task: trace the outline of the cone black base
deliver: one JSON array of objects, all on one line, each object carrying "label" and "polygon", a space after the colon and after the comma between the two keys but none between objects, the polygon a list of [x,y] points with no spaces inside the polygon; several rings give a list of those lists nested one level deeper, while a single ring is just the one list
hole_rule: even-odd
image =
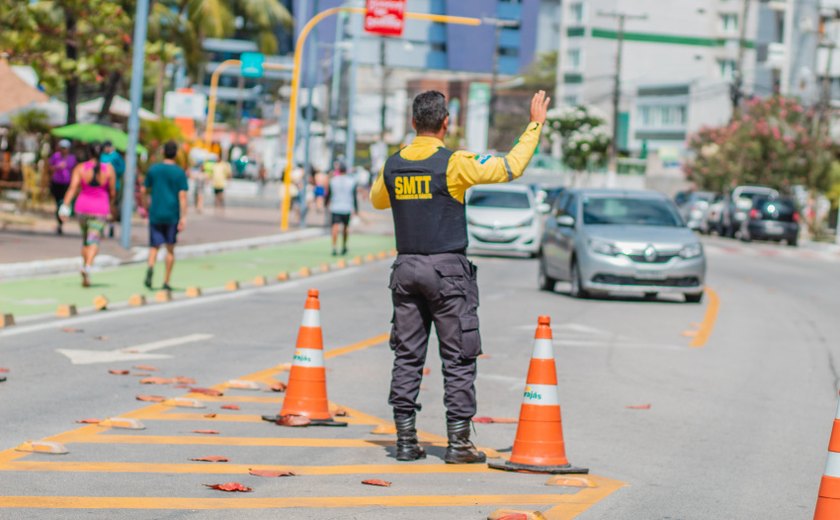
[{"label": "cone black base", "polygon": [[501,463],[497,462],[489,462],[488,466],[493,469],[508,471],[516,471],[555,474],[589,474],[589,468],[574,467],[570,464],[555,466],[542,466],[513,463],[509,461],[505,461]]},{"label": "cone black base", "polygon": [[[311,419],[309,423],[298,426],[286,426],[289,427],[297,427],[295,428],[314,426],[341,427],[347,427],[349,423],[341,422],[330,419],[323,420]],[[279,415],[264,415],[260,417],[265,421],[277,424],[281,416]]]}]

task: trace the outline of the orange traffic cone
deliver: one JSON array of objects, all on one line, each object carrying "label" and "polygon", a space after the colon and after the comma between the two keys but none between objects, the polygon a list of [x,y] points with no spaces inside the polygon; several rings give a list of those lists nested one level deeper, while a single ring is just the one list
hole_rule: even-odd
[{"label": "orange traffic cone", "polygon": [[539,316],[535,337],[534,349],[529,368],[516,436],[510,459],[502,463],[489,463],[491,468],[513,471],[523,471],[549,473],[588,473],[588,469],[575,467],[570,464],[566,458],[557,385],[557,376],[552,343],[552,332],[550,326],[550,316]]},{"label": "orange traffic cone", "polygon": [[282,409],[279,416],[265,416],[264,419],[280,423],[281,419],[286,416],[302,416],[311,420],[305,425],[339,426],[347,426],[347,422],[335,422],[330,414],[327,396],[323,349],[323,339],[320,321],[320,312],[319,291],[310,288],[306,302],[303,318],[297,339],[296,347]]},{"label": "orange traffic cone", "polygon": [[821,482],[814,516],[814,520],[835,520],[840,518],[840,401],[838,406],[829,441],[827,462]]}]

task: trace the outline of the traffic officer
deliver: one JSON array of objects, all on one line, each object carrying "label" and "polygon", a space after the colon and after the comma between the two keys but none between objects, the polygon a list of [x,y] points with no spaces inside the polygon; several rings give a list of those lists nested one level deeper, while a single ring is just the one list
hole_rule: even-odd
[{"label": "traffic officer", "polygon": [[446,463],[477,463],[486,461],[485,454],[477,450],[470,440],[471,419],[476,413],[475,379],[477,358],[481,353],[478,314],[477,268],[464,256],[468,245],[465,199],[466,191],[473,185],[508,182],[522,175],[537,147],[550,100],[542,90],[534,95],[530,107],[530,122],[509,155],[498,157],[446,149],[442,140],[447,132],[449,117],[445,96],[438,91],[427,91],[414,98],[412,124],[418,135],[412,143],[387,160],[371,191],[370,197],[375,209],[392,209],[398,254],[389,282],[394,307],[390,345],[395,354],[389,403],[393,407],[397,434],[397,460],[408,461],[425,458],[425,452],[418,442],[415,425],[416,413],[421,407],[417,402],[431,326],[435,324],[443,366],[448,443],[444,459]]}]

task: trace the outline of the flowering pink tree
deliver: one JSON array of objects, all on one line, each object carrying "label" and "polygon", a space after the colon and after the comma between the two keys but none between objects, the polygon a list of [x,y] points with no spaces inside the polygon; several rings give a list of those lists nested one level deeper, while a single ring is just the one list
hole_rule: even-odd
[{"label": "flowering pink tree", "polygon": [[805,109],[794,99],[776,96],[748,101],[740,116],[724,126],[715,128],[703,128],[688,140],[694,158],[686,165],[686,174],[699,188],[723,192],[735,185],[744,184],[758,184],[783,189],[793,185],[803,185],[813,190],[824,190],[828,188],[830,166],[835,154],[832,142],[827,136],[815,136],[816,121],[814,111]]}]

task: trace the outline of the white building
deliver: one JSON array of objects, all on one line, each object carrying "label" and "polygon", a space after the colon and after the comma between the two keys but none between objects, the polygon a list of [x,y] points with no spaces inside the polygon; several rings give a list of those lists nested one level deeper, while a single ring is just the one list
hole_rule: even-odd
[{"label": "white building", "polygon": [[[621,92],[618,119],[620,149],[636,153],[644,149],[668,151],[667,155],[677,155],[685,148],[686,138],[703,126],[725,123],[731,116],[730,93],[739,57],[739,45],[743,2],[736,0],[568,0],[562,6],[561,38],[557,39],[564,81],[558,89],[564,103],[592,105],[613,117],[612,101],[618,39],[619,15],[626,15],[621,72]],[[745,93],[750,94],[755,84],[756,55],[755,50],[759,3],[755,0],[751,5],[744,36],[747,43],[743,52],[743,83]]]}]

